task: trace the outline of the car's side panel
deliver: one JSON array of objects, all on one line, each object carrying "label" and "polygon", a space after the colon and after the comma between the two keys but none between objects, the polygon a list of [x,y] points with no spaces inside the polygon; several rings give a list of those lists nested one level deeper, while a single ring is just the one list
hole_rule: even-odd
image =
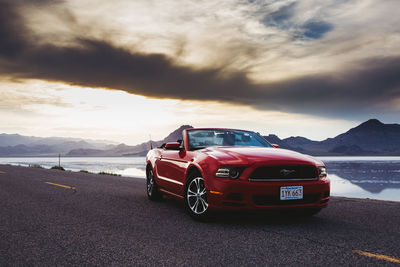
[{"label": "car's side panel", "polygon": [[155,171],[155,179],[157,184],[163,192],[165,190],[173,196],[183,196],[187,179],[190,174],[189,173],[192,167],[195,167],[201,174],[204,178],[202,167],[199,163],[203,162],[207,157],[203,153],[199,153],[196,151],[187,151],[187,136],[186,131],[183,131],[184,149],[179,151],[175,150],[159,149],[159,153],[156,157],[153,168]]},{"label": "car's side panel", "polygon": [[157,174],[159,182],[158,183],[161,187],[173,193],[177,194],[182,191],[182,187],[184,186],[184,176],[186,169],[188,165],[188,160],[186,157],[186,151],[167,150],[163,150],[159,159],[156,164],[157,164]]}]

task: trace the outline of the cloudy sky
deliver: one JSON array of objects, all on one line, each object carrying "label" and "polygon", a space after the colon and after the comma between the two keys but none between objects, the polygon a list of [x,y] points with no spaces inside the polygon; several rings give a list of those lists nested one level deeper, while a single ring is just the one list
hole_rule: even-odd
[{"label": "cloudy sky", "polygon": [[114,140],[132,144],[147,140],[150,132],[154,139],[159,139],[184,123],[204,127],[229,127],[250,129],[265,134],[275,133],[281,137],[301,135],[316,140],[332,137],[370,118],[376,118],[389,123],[400,123],[400,0],[304,0],[300,1],[286,0],[257,1],[211,0],[113,0],[0,0],[0,132],[40,136],[64,136]]}]

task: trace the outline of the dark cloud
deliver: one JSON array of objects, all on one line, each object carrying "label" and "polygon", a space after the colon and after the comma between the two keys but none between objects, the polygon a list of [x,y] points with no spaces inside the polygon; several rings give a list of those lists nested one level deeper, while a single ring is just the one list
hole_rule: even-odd
[{"label": "dark cloud", "polygon": [[24,22],[19,15],[18,8],[23,6],[28,7],[33,6],[40,7],[45,6],[51,4],[60,3],[63,1],[57,0],[0,0],[0,56],[8,58],[13,57],[25,50],[32,40],[30,40],[30,31],[25,27]]},{"label": "dark cloud", "polygon": [[304,33],[303,33],[305,37],[313,39],[319,39],[323,37],[326,33],[333,30],[334,26],[330,23],[323,21],[312,21],[308,22],[303,25]]},{"label": "dark cloud", "polygon": [[19,52],[24,50],[26,33],[25,28],[21,20],[19,20],[18,14],[14,6],[7,1],[0,0],[0,55],[3,57],[11,57],[15,56]]},{"label": "dark cloud", "polygon": [[1,3],[0,9],[2,13],[0,29],[0,48],[0,71],[5,75],[17,78],[35,78],[93,87],[103,87],[123,90],[131,93],[154,97],[197,100],[212,100],[249,105],[262,109],[270,109],[340,117],[344,114],[349,117],[359,117],[370,111],[379,111],[381,106],[400,96],[400,58],[383,58],[361,62],[346,70],[341,70],[337,73],[313,75],[274,83],[258,84],[249,79],[246,72],[228,73],[224,68],[195,69],[190,67],[177,65],[172,59],[160,54],[144,54],[131,52],[103,41],[84,38],[76,39],[77,47],[59,47],[52,45],[39,45],[34,42],[18,17],[12,6]]},{"label": "dark cloud", "polygon": [[320,75],[309,76],[277,83],[273,85],[268,85],[269,88],[274,88],[268,94],[272,102],[283,103],[287,102],[287,106],[296,107],[297,111],[310,113],[314,110],[315,113],[336,116],[341,116],[358,117],[366,112],[372,112],[380,109],[384,105],[390,109],[387,105],[390,101],[400,96],[400,57],[395,57],[391,58],[382,58],[365,60],[352,65],[350,69],[344,69],[336,73]]}]

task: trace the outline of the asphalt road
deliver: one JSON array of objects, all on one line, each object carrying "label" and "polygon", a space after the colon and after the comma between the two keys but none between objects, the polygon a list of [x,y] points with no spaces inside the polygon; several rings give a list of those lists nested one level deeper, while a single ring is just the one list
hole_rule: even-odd
[{"label": "asphalt road", "polygon": [[274,214],[224,213],[208,223],[195,222],[185,212],[181,202],[166,198],[160,203],[150,202],[145,195],[145,180],[119,177],[0,165],[0,266],[54,266],[58,265],[145,266],[301,266],[353,266],[400,265],[400,243],[400,203],[358,199],[332,198],[329,206],[316,216],[309,218],[299,218]]}]

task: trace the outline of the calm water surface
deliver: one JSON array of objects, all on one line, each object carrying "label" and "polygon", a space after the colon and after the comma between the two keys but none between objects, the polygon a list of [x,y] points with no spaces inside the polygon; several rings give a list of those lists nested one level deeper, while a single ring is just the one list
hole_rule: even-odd
[{"label": "calm water surface", "polygon": [[[123,175],[123,176],[145,178],[145,157],[61,157],[61,165],[67,170],[75,171],[86,170],[90,172],[97,173],[101,171],[110,172]],[[43,157],[30,157],[26,158],[0,158],[0,164],[8,164],[26,166],[37,164],[45,168],[50,168],[57,165],[58,166],[59,161],[58,157],[51,158]]]},{"label": "calm water surface", "polygon": [[[331,194],[335,196],[340,196],[360,198],[366,198],[396,201],[400,201],[400,157],[318,157],[326,164],[331,182]],[[85,170],[96,173],[103,171],[115,173],[130,177],[134,177],[145,178],[145,157],[83,157],[75,158],[61,158],[61,164],[65,169],[75,171]],[[38,164],[46,168],[58,165],[58,158],[36,158],[0,158],[0,164],[9,164],[25,166],[32,164]]]},{"label": "calm water surface", "polygon": [[363,198],[367,198],[385,200],[400,201],[400,157],[318,157],[326,164],[331,184],[331,195],[350,197]]}]

